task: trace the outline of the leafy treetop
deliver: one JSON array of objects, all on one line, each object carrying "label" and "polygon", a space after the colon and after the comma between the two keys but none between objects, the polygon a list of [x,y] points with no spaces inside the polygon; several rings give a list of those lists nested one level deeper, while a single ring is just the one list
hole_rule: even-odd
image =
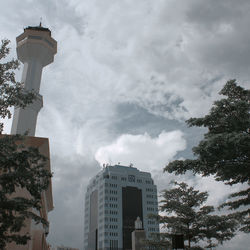
[{"label": "leafy treetop", "polygon": [[[35,94],[31,92],[24,92],[22,83],[16,81],[15,76],[15,70],[17,70],[20,64],[18,60],[12,59],[11,61],[7,61],[0,64],[0,117],[3,119],[7,117],[9,120],[11,117],[10,107],[14,106],[23,108],[27,105],[31,103],[35,97]],[[6,39],[2,41],[0,49],[0,60],[2,60],[8,56],[10,49],[8,46],[10,41]],[[3,130],[3,124],[1,121],[0,126],[0,135]]]}]

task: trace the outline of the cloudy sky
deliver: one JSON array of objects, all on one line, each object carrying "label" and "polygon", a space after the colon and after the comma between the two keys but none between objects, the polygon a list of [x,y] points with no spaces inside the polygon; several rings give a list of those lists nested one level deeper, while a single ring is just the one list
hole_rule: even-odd
[{"label": "cloudy sky", "polygon": [[[50,28],[53,36],[58,42],[58,51],[54,63],[44,68],[40,92],[44,98],[44,107],[39,114],[36,135],[50,138],[51,163],[54,174],[53,183],[54,211],[50,213],[50,229],[49,242],[54,245],[63,245],[82,248],[83,236],[83,217],[85,188],[90,178],[100,170],[102,163],[115,164],[119,162],[125,165],[133,163],[138,169],[151,172],[159,190],[167,188],[170,181],[174,179],[186,181],[202,191],[207,190],[210,195],[208,203],[218,205],[232,190],[220,183],[214,182],[212,178],[195,177],[189,174],[179,177],[162,173],[163,167],[173,159],[192,157],[192,148],[202,137],[204,130],[199,128],[188,128],[185,123],[186,119],[206,114],[214,100],[220,98],[218,93],[227,80],[236,78],[240,85],[246,87],[250,80],[250,14],[250,0],[244,0],[181,0],[84,0],[10,0],[1,2],[0,24],[1,38],[11,39],[11,56],[16,56],[15,47],[15,37],[23,32],[24,27],[38,25],[41,17],[43,26]],[[247,249],[247,236],[239,234],[234,240],[217,249]],[[5,122],[5,132],[10,134],[11,120]],[[21,80],[21,70],[17,74],[17,79]]]}]

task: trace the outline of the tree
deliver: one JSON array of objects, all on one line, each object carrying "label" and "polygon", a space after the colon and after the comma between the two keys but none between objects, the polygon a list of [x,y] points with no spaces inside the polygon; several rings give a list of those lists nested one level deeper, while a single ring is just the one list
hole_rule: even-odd
[{"label": "tree", "polygon": [[[233,214],[238,217],[242,225],[240,231],[249,232],[249,218],[250,190],[249,186],[250,182],[250,120],[250,90],[247,90],[237,85],[235,80],[229,80],[219,93],[227,97],[215,102],[208,115],[201,118],[192,118],[186,121],[189,126],[207,127],[208,131],[200,142],[198,146],[193,148],[196,159],[177,160],[170,163],[165,167],[164,171],[177,174],[183,174],[189,170],[196,174],[200,174],[204,176],[214,175],[216,181],[222,181],[228,185],[232,185],[240,183],[246,185],[245,189],[233,194],[229,198],[234,198],[224,203],[221,207],[227,207],[232,210],[237,211]],[[241,208],[240,212],[234,209]]]},{"label": "tree", "polygon": [[[203,206],[208,197],[208,192],[200,192],[192,187],[190,187],[184,182],[180,183],[174,182],[175,187],[169,190],[164,190],[162,193],[163,200],[160,201],[160,211],[165,215],[157,215],[159,216],[152,215],[152,217],[157,219],[166,231],[161,233],[163,238],[168,239],[168,241],[165,240],[166,244],[171,244],[170,240],[173,234],[180,234],[184,236],[184,240],[188,241],[187,249],[202,249],[202,247],[196,244],[202,241],[206,248],[211,248],[223,243],[225,240],[229,240],[234,236],[236,228],[236,219],[225,216],[214,215],[214,206]],[[153,245],[157,245],[157,241],[150,244]],[[160,246],[163,246],[163,239]]]},{"label": "tree", "polygon": [[[0,116],[2,119],[7,118],[11,119],[11,114],[10,107],[16,106],[24,108],[24,107],[32,102],[35,97],[35,94],[31,92],[24,92],[23,84],[15,80],[15,71],[19,66],[20,64],[18,60],[12,59],[11,61],[7,61],[3,63],[0,63]],[[8,55],[10,51],[9,45],[10,41],[5,39],[2,42],[0,49],[0,60],[5,59]],[[3,121],[0,124],[0,135],[3,130]]]},{"label": "tree", "polygon": [[[46,157],[40,154],[37,148],[29,147],[25,144],[26,136],[16,135],[9,136],[1,134],[0,139],[0,249],[5,249],[7,243],[14,242],[17,244],[26,244],[30,238],[29,234],[21,235],[20,231],[25,225],[25,220],[29,218],[33,219],[37,223],[41,223],[46,224],[47,222],[38,215],[35,211],[39,211],[41,204],[41,193],[47,189],[51,175],[45,168],[47,161]],[[18,60],[12,60],[0,64],[0,118],[11,118],[10,107],[15,106],[24,108],[27,105],[32,102],[35,97],[34,93],[26,93],[23,89],[23,85],[15,80],[15,71],[19,65]],[[3,40],[0,50],[0,59],[3,60],[9,53],[8,40]],[[26,190],[30,198],[18,196],[17,190]],[[3,123],[0,123],[0,134],[3,130]]]}]

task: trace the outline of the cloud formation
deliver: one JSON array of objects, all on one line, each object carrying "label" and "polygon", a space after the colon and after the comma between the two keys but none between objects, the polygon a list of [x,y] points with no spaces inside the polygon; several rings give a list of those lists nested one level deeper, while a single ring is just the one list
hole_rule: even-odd
[{"label": "cloud formation", "polygon": [[126,134],[122,135],[115,141],[109,145],[101,147],[98,149],[95,155],[95,158],[101,165],[106,163],[111,164],[117,164],[119,161],[121,165],[129,166],[131,163],[136,167],[143,171],[148,171],[150,172],[156,169],[160,169],[162,170],[166,163],[171,160],[175,156],[177,152],[186,149],[186,142],[181,131],[176,131],[168,132],[162,131],[157,138],[153,138],[146,133],[142,135],[136,135]]}]

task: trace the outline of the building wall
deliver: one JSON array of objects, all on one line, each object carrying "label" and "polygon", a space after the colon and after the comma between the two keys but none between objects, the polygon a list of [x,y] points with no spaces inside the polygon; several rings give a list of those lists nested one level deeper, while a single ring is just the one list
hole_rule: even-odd
[{"label": "building wall", "polygon": [[[42,224],[38,224],[34,223],[31,219],[27,219],[25,223],[25,227],[23,227],[20,234],[30,233],[31,239],[26,245],[18,245],[11,243],[7,245],[7,250],[48,250],[49,247],[46,241],[46,237],[48,232],[48,227],[43,226]],[[28,147],[30,146],[38,148],[40,153],[47,157],[48,161],[45,167],[51,173],[50,164],[49,143],[48,138],[43,138],[33,137],[27,136],[24,144]],[[48,212],[52,210],[53,208],[52,186],[50,181],[48,189],[41,194],[41,207],[40,211],[33,210],[36,214],[40,216],[46,220],[48,219]],[[30,194],[24,189],[18,188],[13,196],[14,197],[22,197],[29,198]]]},{"label": "building wall", "polygon": [[[91,248],[88,244],[90,235],[91,215],[91,194],[94,192],[98,192],[98,202],[97,206],[98,210],[98,222],[97,249],[124,249],[125,244],[127,247],[131,244],[123,241],[129,237],[124,235],[127,228],[127,235],[130,229],[132,232],[132,220],[136,221],[136,216],[140,216],[147,236],[149,239],[151,233],[159,232],[159,226],[157,222],[148,218],[148,214],[158,214],[157,188],[154,184],[150,173],[140,171],[136,168],[117,165],[115,166],[107,166],[94,177],[90,180],[85,197],[84,248],[86,250],[91,250],[96,248]],[[126,216],[131,220],[129,223],[124,220]],[[131,238],[127,240],[131,241]]]}]

